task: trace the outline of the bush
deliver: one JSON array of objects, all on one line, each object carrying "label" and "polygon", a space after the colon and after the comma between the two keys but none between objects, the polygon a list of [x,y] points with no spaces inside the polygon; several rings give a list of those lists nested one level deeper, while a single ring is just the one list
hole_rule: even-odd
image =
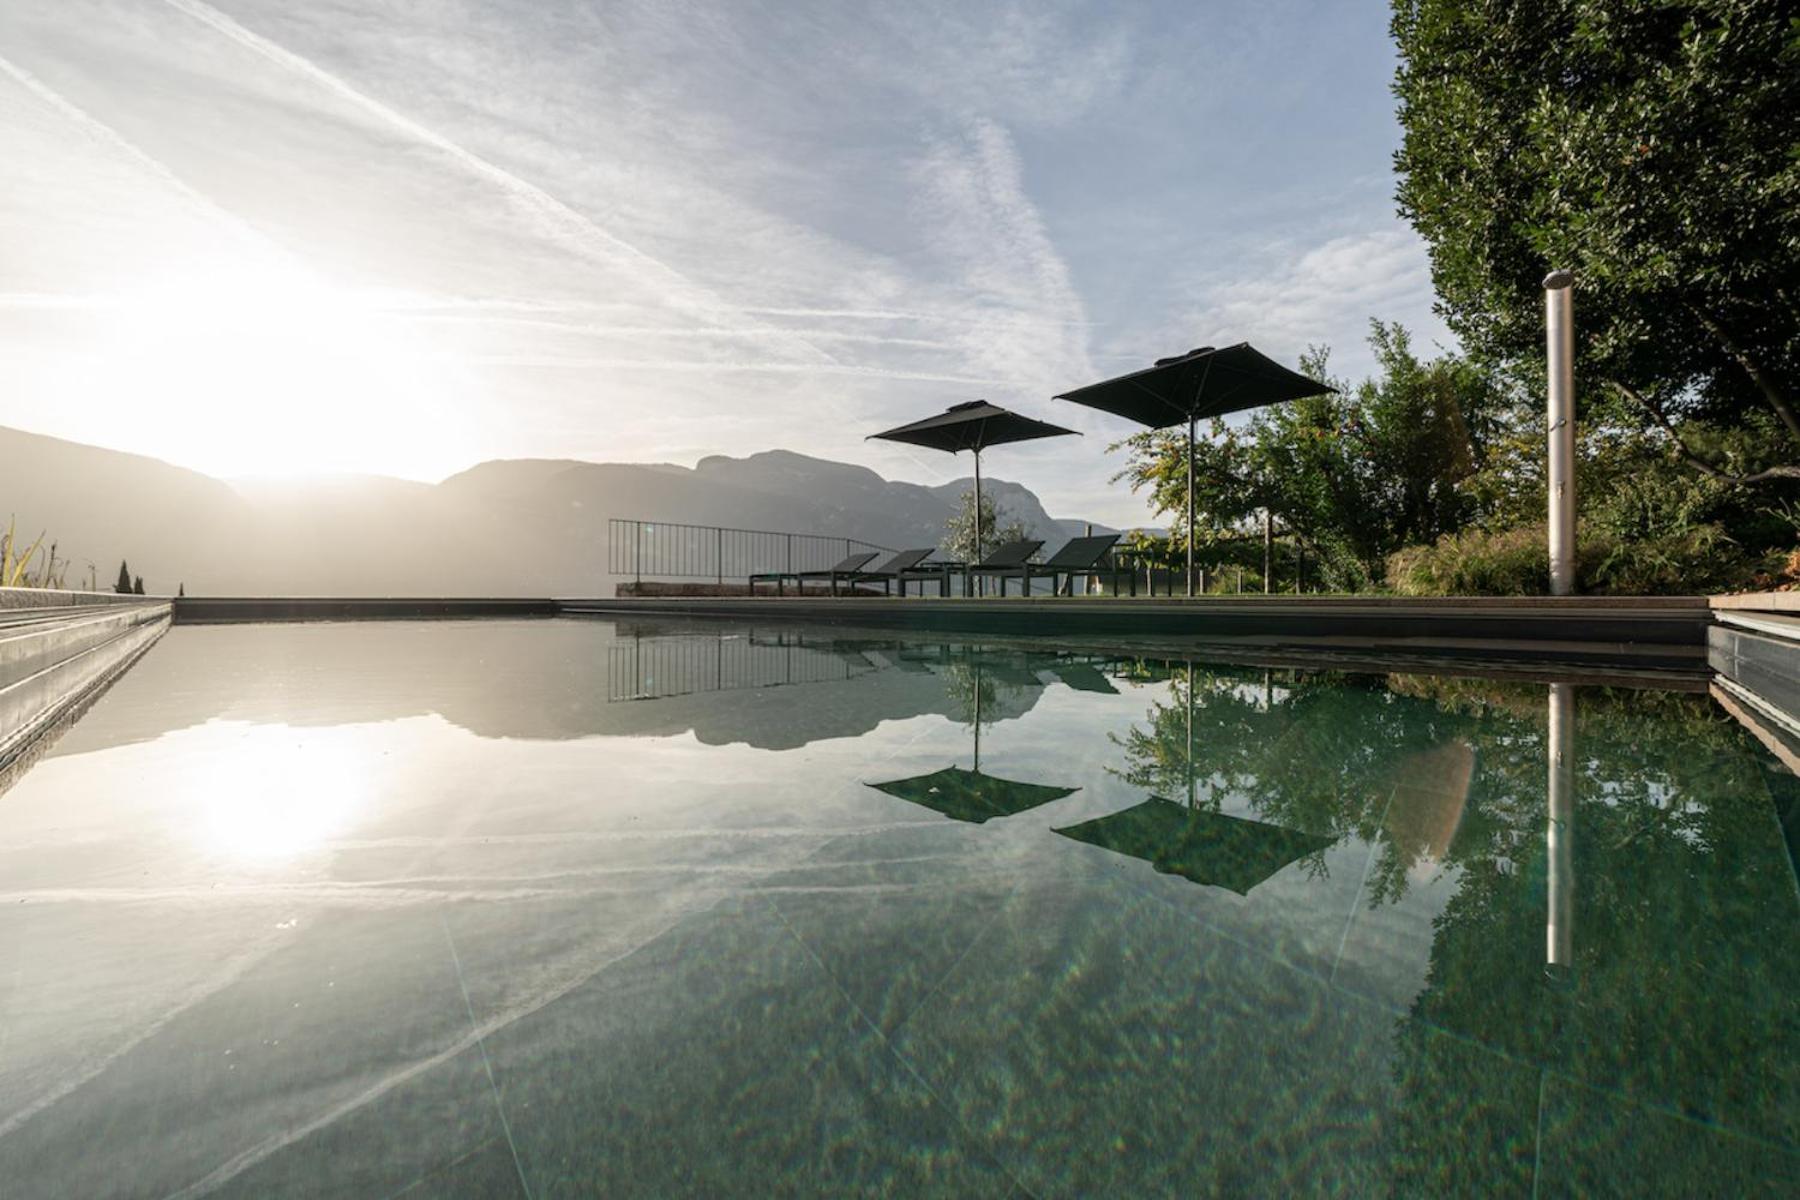
[{"label": "bush", "polygon": [[1404,548],[1388,557],[1387,583],[1401,595],[1533,595],[1548,591],[1548,559],[1545,526],[1538,525],[1495,532],[1474,529],[1448,535],[1431,544]]},{"label": "bush", "polygon": [[[1581,537],[1577,557],[1577,590],[1583,593],[1624,595],[1689,594],[1739,590],[1756,586],[1772,565],[1747,554],[1715,523],[1653,537],[1624,540],[1604,531],[1588,531]],[[1409,547],[1393,554],[1388,561],[1388,582],[1395,591],[1404,595],[1547,595],[1549,588],[1546,526],[1539,524],[1498,531],[1470,530],[1447,536],[1430,545]]]}]

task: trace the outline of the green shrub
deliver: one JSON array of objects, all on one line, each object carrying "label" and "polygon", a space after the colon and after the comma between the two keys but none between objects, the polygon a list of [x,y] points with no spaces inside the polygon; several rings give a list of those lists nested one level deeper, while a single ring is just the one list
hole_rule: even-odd
[{"label": "green shrub", "polygon": [[[1586,531],[1580,539],[1577,561],[1577,591],[1592,594],[1636,595],[1709,593],[1752,588],[1770,564],[1746,553],[1715,523],[1652,537],[1625,540],[1605,531]],[[1547,529],[1541,524],[1496,531],[1470,530],[1447,536],[1430,545],[1407,547],[1388,558],[1388,583],[1402,595],[1535,595],[1548,593]]]},{"label": "green shrub", "polygon": [[1433,544],[1406,547],[1388,557],[1387,583],[1402,595],[1538,595],[1548,590],[1548,560],[1545,528],[1541,525],[1499,531],[1469,530],[1442,537]]}]

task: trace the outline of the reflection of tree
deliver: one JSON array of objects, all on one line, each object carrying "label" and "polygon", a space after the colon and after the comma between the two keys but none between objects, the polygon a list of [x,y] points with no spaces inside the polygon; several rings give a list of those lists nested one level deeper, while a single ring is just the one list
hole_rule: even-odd
[{"label": "reflection of tree", "polygon": [[[1366,904],[1400,900],[1413,867],[1427,855],[1455,874],[1455,891],[1436,920],[1427,983],[1396,1030],[1397,1111],[1391,1133],[1396,1193],[1470,1196],[1530,1187],[1542,1101],[1557,1106],[1544,1127],[1581,1161],[1619,1172],[1585,1178],[1585,1190],[1631,1194],[1734,1193],[1758,1160],[1705,1129],[1714,1124],[1792,1147],[1800,1140],[1800,954],[1793,869],[1776,823],[1760,750],[1702,695],[1582,688],[1576,694],[1573,982],[1559,991],[1545,976],[1547,766],[1545,686],[1425,677],[1286,676],[1267,688],[1260,671],[1196,666],[1162,671],[1170,687],[1136,728],[1116,740],[1125,757],[1116,774],[1138,786],[1179,798],[1191,770],[1203,807],[1240,794],[1258,819],[1316,835],[1354,835],[1374,845]],[[1454,838],[1395,820],[1404,790],[1464,762]]]},{"label": "reflection of tree", "polygon": [[[1317,674],[1286,677],[1277,688],[1257,670],[1183,665],[1170,670],[1168,698],[1152,702],[1147,721],[1114,740],[1124,751],[1126,764],[1115,772],[1133,785],[1178,799],[1186,796],[1191,777],[1197,804],[1217,810],[1225,794],[1242,794],[1260,821],[1335,840],[1351,834],[1382,848],[1370,885],[1377,896],[1398,896],[1411,861],[1401,861],[1382,825],[1403,761],[1452,739],[1456,722],[1434,706],[1394,696],[1374,677]],[[1308,868],[1319,869],[1323,856],[1314,855]]]},{"label": "reflection of tree", "polygon": [[[1282,673],[1279,684],[1269,684],[1262,670],[1194,665],[1181,664],[1160,669],[1140,663],[1139,677],[1168,679],[1168,694],[1152,703],[1147,720],[1114,739],[1126,758],[1114,774],[1146,790],[1181,799],[1191,771],[1199,804],[1216,808],[1224,794],[1241,794],[1259,819],[1315,835],[1359,837],[1377,847],[1367,886],[1371,903],[1396,900],[1406,893],[1408,873],[1428,851],[1444,865],[1464,866],[1472,853],[1509,866],[1522,844],[1542,840],[1545,748],[1543,685],[1411,676]],[[1583,759],[1576,766],[1589,796],[1597,787],[1630,814],[1631,830],[1677,832],[1691,820],[1669,798],[1710,784],[1711,759],[1721,753],[1741,762],[1745,745],[1740,731],[1699,696],[1589,688],[1580,693]],[[1401,823],[1407,806],[1395,802],[1396,791],[1435,785],[1452,748],[1474,758],[1465,796],[1456,797],[1456,837],[1436,853],[1441,839]],[[1627,756],[1635,768],[1597,781],[1595,747]]]},{"label": "reflection of tree", "polygon": [[1018,716],[1030,709],[1037,693],[1043,690],[1042,682],[1024,683],[1020,678],[981,660],[965,660],[947,662],[940,669],[940,675],[955,719],[967,725],[989,727],[998,721]]},{"label": "reflection of tree", "polygon": [[[1636,1175],[1588,1181],[1619,1194],[1733,1192],[1703,1153],[1718,1138],[1668,1140],[1631,1103],[1793,1144],[1800,1133],[1800,1011],[1791,986],[1800,971],[1793,930],[1796,908],[1791,867],[1771,822],[1771,799],[1740,730],[1714,716],[1700,697],[1581,692],[1574,872],[1577,881],[1573,985],[1565,992],[1547,986],[1544,959],[1546,791],[1540,719],[1473,699],[1486,718],[1468,731],[1483,755],[1473,824],[1459,834],[1453,856],[1462,870],[1458,888],[1436,923],[1427,985],[1397,1031],[1401,1189],[1460,1195],[1492,1189],[1505,1172],[1528,1182],[1531,1132],[1538,1122],[1540,1068],[1562,1078],[1561,1092],[1587,1112],[1584,1138],[1623,1138],[1616,1168]],[[1444,702],[1460,711],[1472,697],[1445,693]]]}]

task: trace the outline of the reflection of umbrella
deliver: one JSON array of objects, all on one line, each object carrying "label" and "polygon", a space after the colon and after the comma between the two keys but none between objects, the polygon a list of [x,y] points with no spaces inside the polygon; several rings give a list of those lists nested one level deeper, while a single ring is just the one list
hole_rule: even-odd
[{"label": "reflection of umbrella", "polygon": [[981,823],[995,817],[1009,816],[1067,796],[1078,789],[1012,781],[980,772],[980,745],[982,662],[975,660],[973,770],[952,766],[925,775],[867,785],[877,790],[964,822]]},{"label": "reflection of umbrella", "polygon": [[1054,832],[1069,838],[1149,862],[1160,872],[1179,875],[1195,883],[1223,887],[1242,895],[1299,858],[1332,845],[1332,839],[1252,820],[1198,810],[1154,796],[1134,807]]},{"label": "reflection of umbrella", "polygon": [[1097,666],[1090,663],[1071,662],[1052,665],[1048,669],[1057,679],[1073,690],[1104,694],[1118,694],[1118,689]]},{"label": "reflection of umbrella", "polygon": [[1333,389],[1278,364],[1244,343],[1221,349],[1204,347],[1182,355],[1158,360],[1152,367],[1062,393],[1057,397],[1118,415],[1155,429],[1188,424],[1187,593],[1193,595],[1194,485],[1194,453],[1198,420],[1329,392]]},{"label": "reflection of umbrella", "polygon": [[1077,433],[1071,430],[1021,416],[981,400],[953,406],[941,414],[869,436],[873,438],[898,441],[954,453],[969,450],[974,453],[975,523],[975,560],[982,559],[984,542],[982,537],[980,455],[985,447],[1013,442]]},{"label": "reflection of umbrella", "polygon": [[867,785],[885,793],[931,809],[951,818],[972,823],[982,823],[992,818],[1012,815],[1064,797],[1079,789],[1018,782],[952,766],[927,775]]}]

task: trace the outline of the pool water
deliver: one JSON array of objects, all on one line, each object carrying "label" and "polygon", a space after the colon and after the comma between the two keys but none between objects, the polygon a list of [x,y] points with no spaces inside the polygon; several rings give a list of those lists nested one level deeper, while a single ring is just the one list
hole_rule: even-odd
[{"label": "pool water", "polygon": [[[1796,783],[1703,696],[1414,675],[1339,675],[773,625],[641,625],[552,620],[176,628],[0,800],[0,1195],[33,1196],[608,1196],[1792,1195],[1800,1184],[1800,900],[1783,824]],[[1558,703],[1562,770],[1553,812],[1549,714]]]}]

